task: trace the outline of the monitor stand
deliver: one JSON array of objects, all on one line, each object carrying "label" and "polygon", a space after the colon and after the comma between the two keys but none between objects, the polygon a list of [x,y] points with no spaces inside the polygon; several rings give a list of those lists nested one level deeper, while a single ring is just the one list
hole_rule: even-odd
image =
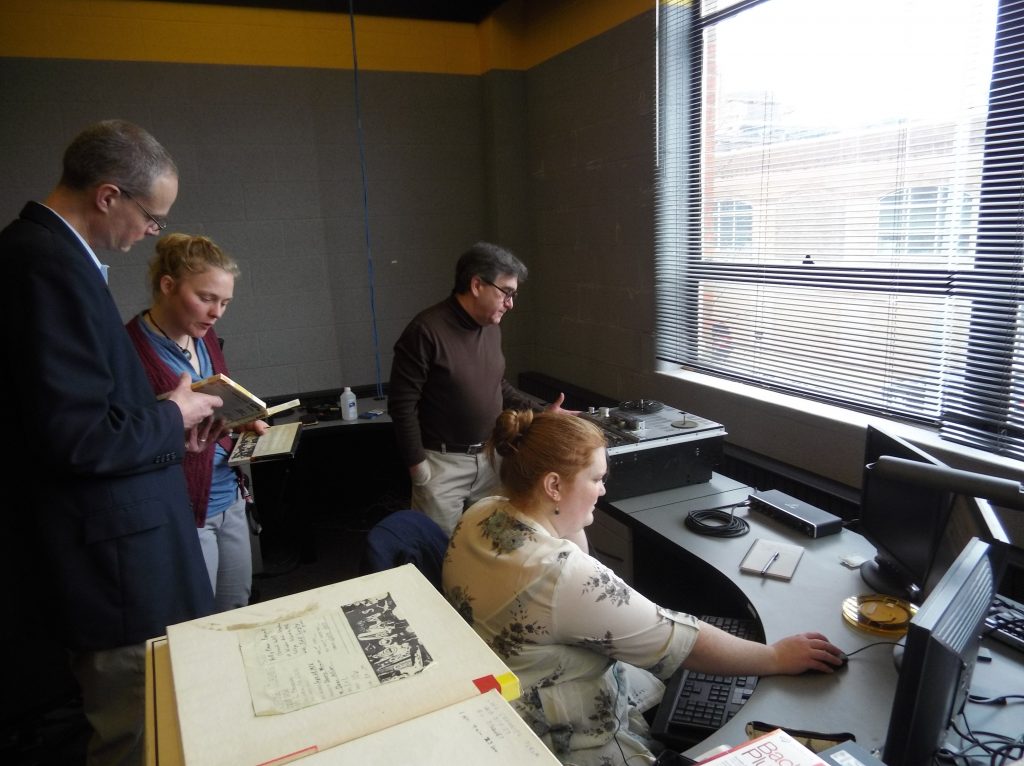
[{"label": "monitor stand", "polygon": [[894,644],[892,653],[894,666],[898,674],[901,668],[905,648],[903,644]]},{"label": "monitor stand", "polygon": [[922,594],[920,588],[905,578],[893,567],[884,560],[876,556],[876,559],[864,561],[859,568],[862,580],[872,588],[875,592],[901,599],[919,605]]}]

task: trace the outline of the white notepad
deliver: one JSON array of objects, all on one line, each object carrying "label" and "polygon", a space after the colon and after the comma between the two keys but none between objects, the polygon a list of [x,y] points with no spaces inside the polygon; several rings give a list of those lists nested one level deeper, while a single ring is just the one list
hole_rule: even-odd
[{"label": "white notepad", "polygon": [[761,538],[757,538],[740,563],[740,570],[745,573],[785,580],[791,580],[804,551],[803,546]]}]

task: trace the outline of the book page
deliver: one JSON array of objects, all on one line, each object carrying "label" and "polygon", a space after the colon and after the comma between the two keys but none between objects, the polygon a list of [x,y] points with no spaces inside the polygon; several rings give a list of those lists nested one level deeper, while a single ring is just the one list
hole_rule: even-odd
[{"label": "book page", "polygon": [[[517,678],[414,566],[407,565],[167,627],[167,633],[185,762],[191,766],[220,766],[228,764],[268,764],[327,749],[481,694],[491,688],[499,688],[508,700],[519,695]],[[360,648],[374,675],[396,674],[397,679],[276,714],[256,715],[239,635],[257,628],[272,636],[275,625],[297,621],[318,620],[318,615],[343,613],[344,606],[377,600],[388,593],[394,603],[395,616],[405,621],[431,659],[425,670],[405,676],[384,650]],[[375,640],[372,620],[363,628],[348,626],[367,641]]]},{"label": "book page", "polygon": [[420,764],[424,766],[449,766],[453,764],[484,763],[496,766],[556,766],[560,763],[539,738],[495,690],[438,711],[305,758],[301,762],[313,766],[370,766],[399,764]]},{"label": "book page", "polygon": [[296,434],[302,424],[297,422],[270,427],[258,440],[251,456],[255,458],[266,456],[291,452],[295,442]]},{"label": "book page", "polygon": [[223,401],[223,405],[215,411],[216,417],[223,419],[228,427],[238,425],[265,417],[267,412],[265,403],[225,375],[217,374],[192,384],[192,389],[197,392],[220,397]]},{"label": "book page", "polygon": [[253,431],[247,431],[239,434],[228,460],[228,465],[233,466],[247,463],[253,460],[257,460],[279,456],[292,456],[296,448],[301,422],[297,421],[276,426],[270,426],[263,435],[259,435]]},{"label": "book page", "polygon": [[260,439],[259,435],[252,431],[248,431],[239,435],[234,447],[229,457],[228,464],[231,466],[247,463],[251,460],[254,455],[259,444]]},{"label": "book page", "polygon": [[292,399],[292,400],[272,406],[267,407],[266,414],[267,417],[271,417],[301,406],[301,401],[298,399]]},{"label": "book page", "polygon": [[394,599],[388,593],[326,611],[239,632],[238,637],[255,715],[281,714],[395,681],[422,672],[431,664],[431,657],[407,621],[398,616]]}]

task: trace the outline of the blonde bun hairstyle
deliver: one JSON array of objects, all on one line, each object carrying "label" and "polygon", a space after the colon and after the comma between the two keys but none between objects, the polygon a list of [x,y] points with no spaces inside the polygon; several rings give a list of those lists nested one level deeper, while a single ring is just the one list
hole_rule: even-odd
[{"label": "blonde bun hairstyle", "polygon": [[488,448],[489,454],[501,456],[500,476],[511,500],[528,498],[539,486],[543,477],[553,471],[567,481],[571,480],[591,462],[594,450],[607,447],[602,431],[589,422],[576,416],[563,413],[505,410],[498,416]]},{"label": "blonde bun hairstyle", "polygon": [[181,233],[170,233],[160,238],[155,245],[155,254],[149,263],[148,272],[149,287],[155,300],[161,296],[160,282],[164,276],[170,276],[176,281],[180,281],[188,275],[202,273],[212,268],[219,268],[227,272],[237,279],[241,273],[237,262],[208,237]]}]

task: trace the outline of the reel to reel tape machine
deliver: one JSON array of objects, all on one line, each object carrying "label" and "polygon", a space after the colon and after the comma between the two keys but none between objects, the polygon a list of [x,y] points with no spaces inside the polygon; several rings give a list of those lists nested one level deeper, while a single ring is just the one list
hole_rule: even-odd
[{"label": "reel to reel tape machine", "polygon": [[650,399],[639,399],[623,402],[617,407],[591,408],[580,416],[601,428],[608,442],[609,472],[605,499],[612,500],[710,481],[713,467],[720,461],[726,432],[723,425]]}]

